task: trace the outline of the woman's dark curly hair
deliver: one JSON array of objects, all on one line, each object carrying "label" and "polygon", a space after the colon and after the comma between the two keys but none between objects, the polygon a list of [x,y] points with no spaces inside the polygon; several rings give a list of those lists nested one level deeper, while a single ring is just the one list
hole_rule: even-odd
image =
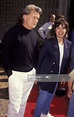
[{"label": "woman's dark curly hair", "polygon": [[56,37],[55,29],[58,27],[59,27],[59,25],[65,26],[66,30],[66,34],[67,34],[69,30],[69,26],[68,22],[64,19],[62,18],[58,18],[54,23],[51,30],[51,35],[55,37]]}]

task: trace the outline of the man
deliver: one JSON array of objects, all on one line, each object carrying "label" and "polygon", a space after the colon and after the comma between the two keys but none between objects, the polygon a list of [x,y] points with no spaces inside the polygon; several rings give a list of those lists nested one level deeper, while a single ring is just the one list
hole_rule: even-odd
[{"label": "man", "polygon": [[48,34],[48,33],[52,27],[52,26],[54,23],[55,19],[55,15],[53,14],[52,13],[49,17],[49,21],[43,24],[38,30],[38,32],[42,39],[45,39],[51,37],[49,35],[51,34]]},{"label": "man", "polygon": [[72,70],[72,72],[68,75],[71,77],[68,82],[68,98],[70,98],[68,110],[68,117],[74,117],[74,70]]},{"label": "man", "polygon": [[34,83],[33,81],[29,82],[28,81],[29,75],[35,75],[35,70],[37,63],[38,44],[38,40],[36,32],[33,30],[32,29],[36,27],[37,24],[41,14],[42,14],[42,9],[32,4],[28,5],[27,5],[23,11],[21,18],[19,21],[18,25],[13,27],[9,30],[7,32],[4,37],[2,44],[2,62],[4,69],[6,72],[9,78],[8,80],[9,84],[9,103],[8,108],[7,117],[24,117],[24,113],[26,108],[26,105],[29,95]]},{"label": "man", "polygon": [[74,117],[74,28],[72,31],[71,37],[72,47],[71,56],[71,60],[70,71],[71,71],[69,75],[70,77],[68,84],[68,98],[70,98],[68,110],[68,117]]}]

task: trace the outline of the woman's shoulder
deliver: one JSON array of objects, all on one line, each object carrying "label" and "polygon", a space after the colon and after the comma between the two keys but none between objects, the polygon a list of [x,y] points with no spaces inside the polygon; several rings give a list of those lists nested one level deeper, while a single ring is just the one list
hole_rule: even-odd
[{"label": "woman's shoulder", "polygon": [[55,44],[54,43],[55,41],[54,40],[56,39],[52,38],[48,38],[50,39],[46,39],[43,43],[42,45],[45,46],[49,47]]},{"label": "woman's shoulder", "polygon": [[70,40],[66,39],[65,40],[68,44],[72,44],[72,42]]},{"label": "woman's shoulder", "polygon": [[51,37],[51,38],[46,39],[46,42],[53,42],[55,39],[55,37]]}]

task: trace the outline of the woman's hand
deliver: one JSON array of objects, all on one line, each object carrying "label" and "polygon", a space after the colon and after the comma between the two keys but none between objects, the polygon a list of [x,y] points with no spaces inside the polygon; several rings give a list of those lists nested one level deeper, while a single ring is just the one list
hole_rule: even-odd
[{"label": "woman's hand", "polygon": [[72,94],[72,90],[70,93],[69,90],[67,94],[68,98],[71,98]]}]

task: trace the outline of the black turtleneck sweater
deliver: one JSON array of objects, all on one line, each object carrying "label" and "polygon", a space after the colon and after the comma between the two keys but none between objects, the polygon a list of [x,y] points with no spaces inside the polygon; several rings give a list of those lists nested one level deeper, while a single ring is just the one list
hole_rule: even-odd
[{"label": "black turtleneck sweater", "polygon": [[5,70],[8,76],[12,74],[12,70],[24,72],[28,72],[29,71],[34,67],[36,67],[38,58],[38,38],[36,32],[34,30],[30,30],[26,29],[23,25],[18,25],[16,26],[15,26],[8,30],[4,37],[3,41],[2,42],[2,63]]}]

